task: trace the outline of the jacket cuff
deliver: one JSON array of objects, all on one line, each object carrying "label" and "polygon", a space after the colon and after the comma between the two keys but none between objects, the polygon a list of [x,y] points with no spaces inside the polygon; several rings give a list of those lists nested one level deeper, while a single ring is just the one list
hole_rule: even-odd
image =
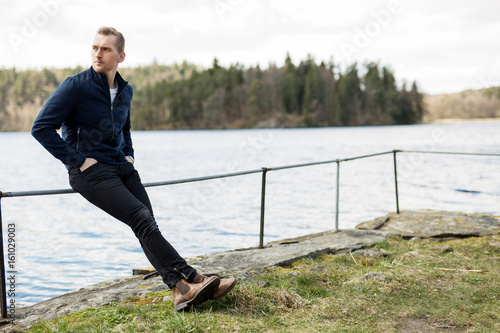
[{"label": "jacket cuff", "polygon": [[81,153],[75,156],[69,157],[66,158],[66,163],[64,163],[68,165],[71,167],[75,167],[79,168],[85,161],[87,157],[83,153],[79,152]]}]

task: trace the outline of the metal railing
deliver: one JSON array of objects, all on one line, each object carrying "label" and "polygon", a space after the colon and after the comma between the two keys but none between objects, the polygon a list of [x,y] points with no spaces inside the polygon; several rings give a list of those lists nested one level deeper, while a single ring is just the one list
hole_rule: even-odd
[{"label": "metal railing", "polygon": [[[485,156],[491,156],[500,157],[500,154],[469,153],[451,152],[424,151],[406,150],[393,150],[384,152],[341,159],[273,167],[263,167],[259,169],[208,176],[156,182],[144,183],[144,187],[153,187],[212,180],[260,173],[262,174],[261,197],[260,227],[259,238],[259,248],[263,249],[265,207],[266,195],[266,178],[267,172],[327,164],[336,164],[336,188],[335,221],[335,229],[339,230],[339,205],[340,163],[379,156],[393,154],[393,159],[395,194],[396,212],[400,214],[398,189],[397,166],[397,153],[411,153],[434,154]],[[7,318],[8,314],[7,311],[6,288],[4,247],[3,240],[3,230],[1,208],[1,198],[54,195],[76,193],[73,189],[60,189],[58,190],[22,191],[18,192],[4,192],[0,191],[0,288],[0,308],[2,318]]]}]

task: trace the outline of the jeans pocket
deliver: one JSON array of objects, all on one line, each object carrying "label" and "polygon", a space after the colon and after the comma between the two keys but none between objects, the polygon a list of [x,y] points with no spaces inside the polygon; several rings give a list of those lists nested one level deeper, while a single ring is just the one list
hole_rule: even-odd
[{"label": "jeans pocket", "polygon": [[72,188],[76,191],[79,192],[78,188],[79,186],[78,184],[82,182],[87,182],[87,181],[92,179],[93,177],[92,175],[94,170],[98,169],[98,167],[100,163],[98,162],[83,170],[85,171],[81,171],[79,167],[71,167],[68,172],[69,174],[69,183]]}]

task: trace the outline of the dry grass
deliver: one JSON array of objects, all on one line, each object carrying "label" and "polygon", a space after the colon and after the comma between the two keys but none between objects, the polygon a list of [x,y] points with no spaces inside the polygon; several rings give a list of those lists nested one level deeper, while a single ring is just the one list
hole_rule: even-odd
[{"label": "dry grass", "polygon": [[[131,300],[125,304],[114,304],[101,308],[88,310],[37,326],[31,332],[385,332],[488,332],[500,331],[500,287],[498,281],[500,275],[499,236],[449,240],[427,240],[407,241],[397,238],[392,238],[378,244],[373,248],[389,255],[378,258],[361,257],[351,254],[338,256],[325,255],[315,259],[303,259],[288,267],[274,268],[248,282],[239,283],[232,293],[220,300],[205,303],[192,312],[183,314],[174,313],[171,301],[162,302],[166,292]],[[367,273],[380,273],[385,279],[363,278]],[[443,252],[443,245],[449,245],[453,251]]]}]

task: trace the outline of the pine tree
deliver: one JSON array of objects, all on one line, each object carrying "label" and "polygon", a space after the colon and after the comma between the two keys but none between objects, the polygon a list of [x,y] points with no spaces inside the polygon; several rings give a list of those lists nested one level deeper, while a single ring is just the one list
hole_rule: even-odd
[{"label": "pine tree", "polygon": [[360,86],[360,81],[357,69],[357,64],[353,64],[347,69],[347,73],[339,78],[338,85],[340,120],[342,125],[357,125],[361,123],[362,92]]},{"label": "pine tree", "polygon": [[415,81],[413,81],[411,89],[409,93],[409,97],[411,101],[412,105],[412,108],[415,114],[415,117],[414,122],[418,122],[422,121],[423,116],[425,112],[425,106],[423,100],[422,93],[421,95],[418,91],[417,85]]},{"label": "pine tree", "polygon": [[288,53],[285,62],[285,73],[282,97],[283,95],[283,107],[286,113],[291,114],[298,114],[300,110],[298,98],[299,94],[299,86],[297,74],[295,67],[292,62]]}]

